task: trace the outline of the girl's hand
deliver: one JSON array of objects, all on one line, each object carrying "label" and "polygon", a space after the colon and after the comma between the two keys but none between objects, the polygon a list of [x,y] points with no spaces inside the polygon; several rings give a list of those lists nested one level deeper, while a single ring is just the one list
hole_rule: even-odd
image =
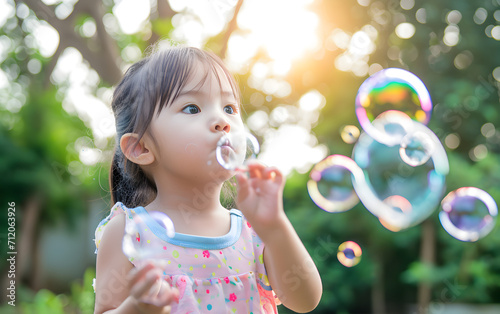
[{"label": "girl's hand", "polygon": [[248,165],[248,176],[244,173],[237,173],[236,177],[238,184],[238,190],[237,205],[259,236],[263,241],[281,223],[286,219],[283,208],[283,200],[282,202],[283,190],[285,181],[281,172],[276,167],[269,167],[257,162],[253,162]]},{"label": "girl's hand", "polygon": [[142,313],[170,313],[170,304],[173,302],[178,302],[179,293],[177,289],[172,287],[167,281],[163,279],[163,270],[152,263],[147,263],[140,268],[134,268],[129,272],[128,279],[130,292],[130,296],[134,299],[136,308]]}]

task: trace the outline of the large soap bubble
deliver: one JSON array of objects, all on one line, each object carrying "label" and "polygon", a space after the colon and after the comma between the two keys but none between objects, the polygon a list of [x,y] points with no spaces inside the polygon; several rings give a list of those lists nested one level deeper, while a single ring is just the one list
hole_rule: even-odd
[{"label": "large soap bubble", "polygon": [[317,206],[328,212],[343,212],[349,210],[359,202],[359,200],[354,191],[351,179],[353,176],[359,178],[363,179],[363,174],[360,168],[351,158],[340,155],[331,155],[326,158],[314,166],[310,173],[310,179],[307,184],[308,191],[311,198]]},{"label": "large soap bubble", "polygon": [[256,138],[252,134],[245,132],[231,132],[223,135],[217,144],[216,153],[216,158],[220,165],[229,170],[245,170],[247,161],[256,157],[260,150],[259,144]]},{"label": "large soap bubble", "polygon": [[148,230],[154,229],[165,234],[172,239],[175,235],[175,232],[173,223],[167,215],[161,212],[152,212],[148,213],[136,214],[132,220],[126,224],[122,245],[122,250],[127,257],[131,260],[140,261],[150,260],[151,261],[160,260],[161,249],[141,238]]},{"label": "large soap bubble", "polygon": [[432,108],[432,104],[431,99],[426,87],[420,79],[412,73],[402,69],[394,68],[389,68],[380,71],[368,78],[360,87],[355,101],[356,107],[355,111],[358,119],[363,130],[380,143],[391,144],[385,141],[386,135],[384,131],[375,127],[372,123],[379,115],[387,111],[395,110],[400,112],[412,119],[423,124],[427,124],[430,119]]},{"label": "large soap bubble", "polygon": [[482,238],[492,231],[498,214],[498,209],[495,200],[486,192],[480,189],[473,187],[463,187],[449,193],[441,202],[442,211],[439,214],[439,218],[444,229],[452,236],[459,240],[464,241],[473,242]]},{"label": "large soap bubble", "polygon": [[[432,142],[433,148],[430,152],[430,156],[426,161],[419,164],[410,164],[401,157],[401,145],[390,146],[376,141],[365,132],[361,135],[353,151],[353,160],[357,163],[364,173],[364,180],[353,180],[353,186],[359,198],[367,209],[381,220],[385,226],[390,226],[395,230],[400,230],[417,224],[429,216],[436,208],[444,192],[445,186],[445,177],[449,171],[448,161],[445,150],[436,135],[424,125],[412,120],[402,120],[398,123],[398,119],[388,119],[394,125],[394,129],[405,130],[401,135],[406,133],[403,137],[416,132],[423,133],[426,139]],[[404,125],[410,121],[410,125]]]}]

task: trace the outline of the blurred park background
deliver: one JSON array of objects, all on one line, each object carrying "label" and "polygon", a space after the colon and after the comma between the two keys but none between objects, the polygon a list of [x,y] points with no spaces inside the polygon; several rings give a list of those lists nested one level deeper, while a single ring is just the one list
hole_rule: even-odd
[{"label": "blurred park background", "polygon": [[[0,213],[1,247],[0,256],[2,313],[93,313],[93,291],[91,285],[95,270],[94,229],[109,210],[108,170],[114,143],[114,121],[110,108],[113,87],[130,64],[140,59],[150,45],[158,41],[168,46],[171,41],[209,49],[222,57],[240,83],[246,123],[262,144],[261,160],[280,167],[288,176],[284,195],[286,212],[320,270],[324,288],[323,298],[315,313],[499,313],[500,295],[500,232],[496,227],[489,235],[475,243],[459,242],[444,231],[435,213],[420,225],[398,232],[388,231],[360,203],[347,213],[331,214],[320,209],[310,200],[306,187],[311,167],[330,154],[352,155],[353,142],[340,135],[347,124],[360,128],[353,107],[359,85],[369,76],[386,67],[404,68],[418,75],[427,86],[435,106],[429,126],[445,146],[450,164],[446,193],[463,186],[476,186],[500,201],[500,112],[499,93],[500,71],[500,0],[189,0],[0,0]],[[16,202],[16,308],[7,305],[7,210],[9,202]],[[350,240],[359,244],[363,251],[360,264],[347,269],[337,259],[338,244]]]}]

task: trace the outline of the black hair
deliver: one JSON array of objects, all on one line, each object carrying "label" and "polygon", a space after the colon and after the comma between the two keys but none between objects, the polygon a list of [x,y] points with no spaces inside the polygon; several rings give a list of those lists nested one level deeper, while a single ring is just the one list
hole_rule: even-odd
[{"label": "black hair", "polygon": [[177,97],[189,79],[194,67],[200,62],[208,68],[205,78],[212,73],[221,85],[218,69],[222,69],[230,84],[237,101],[240,102],[239,88],[234,78],[220,59],[213,53],[192,47],[178,46],[162,50],[156,50],[148,56],[132,65],[126,72],[114,91],[112,104],[116,125],[116,146],[112,161],[109,178],[112,203],[121,202],[128,207],[146,206],[156,197],[157,189],[153,179],[147,175],[141,167],[127,159],[121,150],[119,142],[122,136],[127,133],[136,133],[138,136],[136,144],[146,134],[155,113],[159,115],[162,109],[171,104]]}]

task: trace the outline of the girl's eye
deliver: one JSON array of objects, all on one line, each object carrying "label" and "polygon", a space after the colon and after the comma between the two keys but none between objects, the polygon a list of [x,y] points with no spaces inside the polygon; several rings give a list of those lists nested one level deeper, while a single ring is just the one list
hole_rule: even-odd
[{"label": "girl's eye", "polygon": [[234,114],[238,112],[237,107],[233,105],[228,105],[224,107],[224,112],[228,114]]},{"label": "girl's eye", "polygon": [[189,105],[188,105],[182,109],[182,112],[190,114],[195,114],[200,112],[200,108],[195,105],[191,104]]}]

